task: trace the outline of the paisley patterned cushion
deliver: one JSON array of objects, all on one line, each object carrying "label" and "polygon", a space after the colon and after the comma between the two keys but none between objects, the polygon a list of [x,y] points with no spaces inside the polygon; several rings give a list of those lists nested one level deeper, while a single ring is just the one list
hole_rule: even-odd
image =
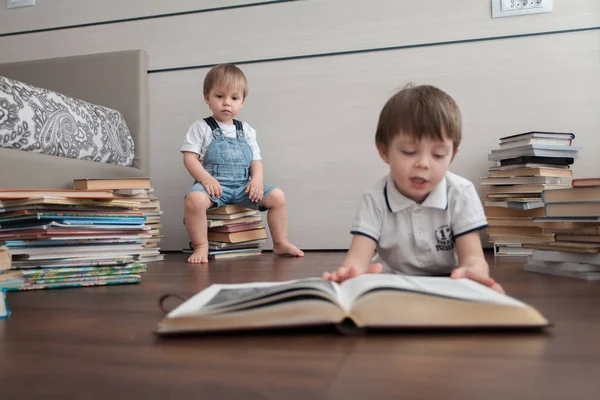
[{"label": "paisley patterned cushion", "polygon": [[134,159],[134,142],[123,116],[117,111],[77,99],[71,98],[59,93],[0,76],[0,147],[9,148],[76,159],[130,166]]}]

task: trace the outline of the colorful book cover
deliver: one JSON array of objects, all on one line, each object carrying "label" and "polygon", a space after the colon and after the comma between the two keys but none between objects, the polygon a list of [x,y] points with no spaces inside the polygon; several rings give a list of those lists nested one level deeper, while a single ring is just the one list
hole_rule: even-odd
[{"label": "colorful book cover", "polygon": [[68,245],[72,246],[81,245],[99,245],[122,244],[143,244],[143,240],[136,236],[134,236],[130,239],[118,239],[114,238],[108,239],[79,239],[65,238],[62,240],[8,240],[4,241],[4,245],[10,248],[25,247],[40,247],[63,246]]},{"label": "colorful book cover", "polygon": [[86,267],[64,268],[51,268],[39,269],[23,270],[18,272],[25,278],[33,280],[42,279],[67,277],[71,278],[95,276],[118,275],[128,274],[129,273],[138,274],[146,271],[146,264],[132,264],[125,266],[103,267]]},{"label": "colorful book cover", "polygon": [[75,245],[55,246],[33,247],[14,247],[9,250],[15,260],[19,259],[21,255],[26,256],[44,254],[78,254],[106,252],[112,254],[121,251],[128,251],[133,254],[137,252],[145,249],[141,244],[127,244],[113,244],[107,245],[103,244],[89,245]]},{"label": "colorful book cover", "polygon": [[54,260],[12,261],[13,268],[20,269],[32,269],[68,267],[95,267],[116,266],[130,264],[134,261],[135,256],[110,256],[106,257],[82,258],[69,258]]},{"label": "colorful book cover", "polygon": [[115,216],[97,217],[84,215],[82,216],[41,213],[37,213],[30,215],[12,216],[1,218],[0,219],[1,226],[36,225],[41,225],[51,221],[59,223],[72,225],[75,224],[118,224],[137,225],[145,223],[145,216]]},{"label": "colorful book cover", "polygon": [[63,233],[67,234],[78,233],[78,231],[92,233],[98,233],[102,232],[107,233],[139,231],[142,232],[150,229],[143,224],[139,225],[126,225],[122,224],[116,225],[92,224],[65,224],[53,221],[47,223],[47,221],[41,224],[25,225],[15,227],[11,226],[7,227],[0,225],[0,229],[1,233],[30,231],[34,230],[48,233],[53,230],[57,233]]},{"label": "colorful book cover", "polygon": [[105,285],[128,284],[140,283],[141,279],[140,275],[131,277],[109,280],[100,280],[81,282],[44,283],[40,284],[28,284],[24,283],[4,288],[8,291],[17,291],[34,290],[51,289],[98,286]]},{"label": "colorful book cover", "polygon": [[96,282],[107,281],[117,281],[127,279],[141,279],[141,275],[137,274],[123,274],[121,275],[90,276],[76,277],[60,277],[44,279],[27,280],[26,284],[30,285],[55,284],[78,283]]}]

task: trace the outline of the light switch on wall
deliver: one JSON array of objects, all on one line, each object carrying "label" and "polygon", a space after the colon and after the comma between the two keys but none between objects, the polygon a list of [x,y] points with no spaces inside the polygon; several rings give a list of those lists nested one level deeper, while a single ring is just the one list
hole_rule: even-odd
[{"label": "light switch on wall", "polygon": [[35,0],[7,0],[7,7],[8,9],[22,7],[30,6],[34,6],[35,4]]}]

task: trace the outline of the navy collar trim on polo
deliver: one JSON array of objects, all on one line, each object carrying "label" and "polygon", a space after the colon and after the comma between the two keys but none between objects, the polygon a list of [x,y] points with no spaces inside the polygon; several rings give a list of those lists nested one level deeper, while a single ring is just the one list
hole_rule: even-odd
[{"label": "navy collar trim on polo", "polygon": [[[384,195],[387,207],[390,212],[396,212],[401,211],[417,203],[416,202],[408,198],[398,191],[390,174],[384,187]],[[444,210],[448,209],[447,188],[446,177],[432,190],[423,203],[420,204],[421,207],[435,208]]]}]

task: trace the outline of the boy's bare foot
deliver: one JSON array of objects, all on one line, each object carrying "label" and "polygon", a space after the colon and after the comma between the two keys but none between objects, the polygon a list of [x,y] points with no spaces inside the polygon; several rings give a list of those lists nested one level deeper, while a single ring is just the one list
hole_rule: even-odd
[{"label": "boy's bare foot", "polygon": [[287,255],[297,257],[302,257],[304,256],[304,252],[299,249],[295,246],[289,242],[283,242],[285,243],[274,244],[274,246],[273,251],[276,255],[281,256]]},{"label": "boy's bare foot", "polygon": [[201,244],[203,245],[198,245],[194,247],[194,251],[192,255],[188,258],[188,263],[194,263],[192,264],[201,263],[208,263],[208,244]]}]

